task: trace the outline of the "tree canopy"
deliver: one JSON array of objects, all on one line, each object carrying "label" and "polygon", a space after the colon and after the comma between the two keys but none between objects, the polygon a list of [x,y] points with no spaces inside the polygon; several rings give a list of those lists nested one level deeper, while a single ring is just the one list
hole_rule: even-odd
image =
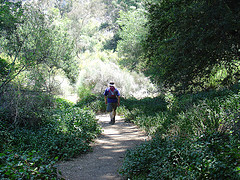
[{"label": "tree canopy", "polygon": [[141,62],[143,58],[144,48],[143,50],[142,42],[146,40],[147,30],[148,30],[146,26],[147,22],[147,19],[144,12],[144,8],[142,7],[138,7],[140,8],[133,8],[127,12],[121,11],[120,12],[120,17],[117,21],[121,29],[120,33],[119,31],[120,38],[119,42],[118,40],[117,50],[120,57],[120,65],[129,68],[127,69],[139,71],[141,68]]},{"label": "tree canopy", "polygon": [[[73,48],[71,40],[68,36],[68,34],[61,26],[54,24],[55,20],[51,15],[48,15],[32,5],[25,5],[23,8],[20,3],[16,3],[2,2],[1,5],[1,36],[1,46],[2,50],[1,55],[1,69],[3,73],[1,73],[1,81],[0,87],[1,92],[5,86],[21,73],[24,71],[32,72],[36,73],[36,68],[45,69],[45,73],[48,73],[50,69],[53,70],[54,68],[61,69],[65,72],[66,76],[74,82],[76,78],[76,66],[72,54]],[[9,18],[12,21],[8,22]]]},{"label": "tree canopy", "polygon": [[177,90],[189,91],[207,89],[213,87],[230,85],[239,80],[239,53],[240,25],[239,21],[240,15],[240,3],[236,0],[221,0],[217,1],[211,0],[198,1],[194,0],[150,0],[146,1],[132,0],[124,0],[114,1],[104,0],[88,1],[56,0],[36,2],[32,10],[23,8],[21,3],[15,3],[2,0],[0,12],[1,34],[1,47],[3,52],[1,58],[1,80],[6,83],[27,67],[46,63],[51,70],[53,67],[62,69],[73,82],[76,75],[76,65],[74,58],[79,59],[82,53],[89,51],[93,53],[99,50],[112,50],[118,52],[118,61],[121,66],[133,71],[142,71],[155,82]]},{"label": "tree canopy", "polygon": [[184,90],[198,86],[205,89],[205,83],[208,82],[210,76],[224,69],[226,72],[225,76],[220,80],[219,84],[230,84],[239,78],[239,59],[240,25],[239,21],[240,15],[240,2],[235,0],[225,0],[213,1],[207,0],[203,1],[169,0],[164,0],[158,2],[154,1],[146,5],[148,12],[148,19],[149,31],[146,43],[146,53],[147,61],[146,65],[147,69],[146,73],[152,76],[158,82],[162,82],[169,87],[174,86]]}]

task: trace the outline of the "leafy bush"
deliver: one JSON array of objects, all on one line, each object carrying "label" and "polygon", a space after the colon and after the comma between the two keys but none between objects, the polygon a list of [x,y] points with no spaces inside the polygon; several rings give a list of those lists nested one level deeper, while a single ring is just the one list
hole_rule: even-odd
[{"label": "leafy bush", "polygon": [[55,98],[53,104],[54,104],[54,108],[57,109],[64,109],[74,106],[74,103],[68,100],[60,98]]},{"label": "leafy bush", "polygon": [[[163,98],[159,96],[160,97],[139,99],[133,98],[127,98],[121,97],[120,100],[120,105],[117,109],[117,113],[120,115],[124,115],[127,122],[135,119],[140,115],[141,115],[145,114],[154,116],[157,112],[161,111],[165,111],[167,108],[167,104],[163,99]],[[91,110],[92,110],[97,113],[104,112],[106,111],[106,105],[104,100],[104,96],[100,94],[96,95],[92,94],[87,96],[86,96],[81,99],[77,102],[75,106],[77,107],[84,108]]]},{"label": "leafy bush", "polygon": [[239,115],[240,103],[239,105],[240,95],[238,94],[233,94],[231,95],[216,97],[213,96],[212,99],[199,100],[198,103],[194,104],[186,110],[179,111],[175,112],[173,125],[171,126],[178,127],[180,131],[177,133],[186,134],[191,134],[200,135],[206,132],[216,131],[223,132],[228,132],[232,131],[235,124],[239,119]]},{"label": "leafy bush", "polygon": [[123,98],[121,99],[121,103],[125,108],[129,110],[130,111],[126,111],[127,114],[124,114],[126,119],[130,121],[132,120],[136,120],[137,117],[144,116],[144,115],[149,116],[156,116],[154,115],[158,112],[166,111],[167,109],[167,104],[161,95],[157,97],[153,98],[146,98],[142,99],[130,98],[127,99]]},{"label": "leafy bush", "polygon": [[204,92],[192,95],[183,95],[173,99],[172,105],[169,105],[170,101],[166,102],[160,97],[152,98],[146,98],[139,101],[134,99],[123,99],[122,103],[127,110],[124,113],[126,119],[132,121],[143,129],[148,133],[153,135],[154,133],[160,134],[164,137],[178,135],[182,136],[193,135],[200,135],[206,132],[217,131],[226,132],[233,131],[234,133],[238,133],[235,127],[240,117],[239,115],[240,103],[239,105],[240,95],[237,88],[233,91],[229,90],[208,92],[209,93]]},{"label": "leafy bush", "polygon": [[[118,113],[116,114],[122,116],[127,114],[129,113],[130,115],[130,111],[124,106],[126,105],[121,105],[121,102],[119,107],[118,107],[116,112]],[[126,117],[127,116],[125,116],[125,117]],[[126,120],[126,119],[125,118],[125,120]]]},{"label": "leafy bush", "polygon": [[7,75],[8,71],[7,70],[9,65],[7,61],[4,59],[3,60],[0,56],[0,80],[3,80],[3,77]]},{"label": "leafy bush", "polygon": [[47,159],[40,156],[37,152],[33,151],[32,152],[20,154],[16,153],[8,152],[0,153],[0,178],[3,179],[7,178],[8,179],[57,179],[57,169],[54,165],[57,160],[57,158],[54,160],[47,160]]},{"label": "leafy bush", "polygon": [[128,97],[132,96],[138,98],[146,97],[152,95],[156,93],[156,87],[152,84],[150,80],[140,73],[133,72],[129,72],[120,68],[117,64],[118,57],[116,57],[116,54],[111,53],[105,56],[102,54],[100,55],[94,54],[94,57],[86,57],[81,63],[81,70],[78,81],[77,86],[78,90],[78,94],[80,98],[87,96],[93,93],[103,93],[109,81],[115,81],[116,87],[120,90],[121,96]]},{"label": "leafy bush", "polygon": [[68,159],[76,156],[89,150],[89,143],[101,132],[98,124],[94,117],[94,114],[89,111],[83,110],[79,108],[75,107],[76,108],[68,108],[64,110],[59,111],[55,110],[49,113],[49,118],[51,122],[47,125],[41,128],[35,130],[23,128],[19,129],[13,131],[13,135],[11,135],[15,138],[11,141],[10,145],[14,150],[19,151],[27,151],[27,152],[35,150],[40,152],[40,154],[44,154],[45,157],[52,158],[58,157],[60,159]]},{"label": "leafy bush", "polygon": [[90,150],[90,143],[101,131],[94,114],[92,111],[82,109],[78,107],[73,107],[71,103],[61,99],[57,99],[55,103],[55,108],[51,109],[45,109],[41,116],[43,123],[41,127],[19,127],[14,129],[6,124],[2,120],[0,124],[1,152],[0,156],[1,164],[1,177],[6,178],[15,179],[19,178],[26,179],[45,179],[50,178],[52,179],[57,178],[56,168],[54,166],[55,162],[59,160],[69,159],[77,156]]},{"label": "leafy bush", "polygon": [[94,111],[95,113],[104,112],[106,111],[106,107],[103,95],[97,94],[99,95],[92,95],[94,94],[90,95],[84,97],[77,102],[75,106],[77,107],[84,108]]},{"label": "leafy bush", "polygon": [[155,138],[151,141],[145,143],[132,150],[128,150],[122,167],[120,173],[124,176],[133,179],[226,179],[238,179],[240,174],[239,162],[239,150],[240,140],[229,135],[221,133],[215,133],[206,135],[194,140],[179,138],[167,139]]},{"label": "leafy bush", "polygon": [[50,95],[44,92],[25,90],[27,89],[19,89],[14,85],[8,87],[7,91],[4,92],[0,100],[0,120],[4,121],[15,126],[31,126],[33,127],[40,126],[42,122],[42,118],[41,116],[44,112],[45,109],[50,107],[53,105],[52,98]]},{"label": "leafy bush", "polygon": [[122,167],[120,171],[123,176],[132,179],[239,179],[240,172],[239,161],[240,157],[239,152],[240,143],[239,122],[240,115],[239,111],[240,107],[239,101],[240,101],[239,87],[231,90],[205,92],[189,95],[184,95],[177,97],[172,97],[166,98],[167,103],[160,98],[158,101],[151,99],[145,99],[135,103],[132,99],[123,100],[126,110],[126,116],[131,118],[132,121],[143,129],[148,133],[152,135],[153,140],[145,143],[132,150],[128,150]]},{"label": "leafy bush", "polygon": [[232,89],[214,90],[205,92],[201,92],[193,94],[186,94],[173,98],[174,99],[172,102],[168,102],[169,104],[170,110],[179,112],[188,110],[190,108],[195,104],[199,104],[199,102],[204,101],[210,101],[213,99],[217,98],[223,100],[223,102],[226,97],[230,97],[236,94],[240,91],[240,86],[238,83],[231,88]]}]

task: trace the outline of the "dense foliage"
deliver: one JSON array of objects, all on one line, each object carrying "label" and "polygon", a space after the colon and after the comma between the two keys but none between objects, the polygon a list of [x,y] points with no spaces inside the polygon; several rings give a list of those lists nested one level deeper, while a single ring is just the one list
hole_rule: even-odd
[{"label": "dense foliage", "polygon": [[127,100],[127,105],[125,106],[127,109],[126,113],[126,118],[131,119],[137,124],[151,134],[156,132],[160,134],[164,137],[171,135],[178,135],[183,136],[191,134],[192,135],[200,135],[205,132],[219,131],[224,132],[229,131],[238,120],[239,116],[239,94],[237,88],[236,90],[232,90],[205,92],[194,94],[183,95],[178,97],[167,95],[164,100],[156,101],[156,98],[152,99],[145,99],[131,103],[131,100]]},{"label": "dense foliage", "polygon": [[134,7],[133,9],[128,11],[129,12],[120,11],[120,16],[117,22],[122,30],[119,33],[120,38],[122,38],[118,41],[117,48],[118,54],[121,58],[120,59],[120,65],[126,67],[130,70],[139,70],[142,68],[141,65],[141,61],[143,61],[144,51],[144,47],[142,46],[142,42],[146,40],[147,29],[146,25],[147,23],[147,19],[145,16],[144,10],[142,6],[135,9]]},{"label": "dense foliage", "polygon": [[[1,11],[5,16],[2,16],[3,31],[1,33],[0,45],[2,50],[0,58],[8,62],[0,69],[7,70],[7,73],[1,74],[2,81],[0,85],[1,94],[9,83],[16,80],[17,77],[24,76],[29,76],[24,85],[31,84],[32,88],[43,89],[46,91],[51,91],[51,87],[46,87],[47,81],[53,76],[57,69],[61,69],[69,79],[73,82],[76,80],[77,70],[76,63],[72,55],[73,49],[71,40],[68,35],[64,30],[62,26],[55,24],[56,19],[52,16],[43,12],[39,9],[31,5],[26,5],[22,7],[11,8],[12,6],[16,6],[15,3],[1,3]],[[15,26],[10,28],[5,21],[9,20],[9,17],[14,15],[12,24]],[[20,10],[23,14],[18,15]],[[6,15],[9,13],[9,16]]]},{"label": "dense foliage", "polygon": [[0,3],[1,4],[0,9],[0,15],[1,13],[0,19],[1,27],[0,25],[1,35],[5,35],[10,36],[16,30],[17,26],[17,24],[22,22],[20,18],[23,14],[23,11],[21,2],[13,3],[6,0],[1,0]]},{"label": "dense foliage", "polygon": [[92,94],[88,95],[84,97],[75,104],[76,108],[77,107],[83,108],[91,110],[96,113],[104,113],[106,111],[106,107],[105,102],[103,97],[104,96],[100,94],[94,95],[95,94]]},{"label": "dense foliage", "polygon": [[78,74],[76,62],[72,55],[73,49],[72,42],[64,28],[64,26],[57,22],[57,18],[52,15],[42,11],[41,9],[26,3],[22,6],[21,2],[16,3],[5,1],[1,1],[0,12],[1,10],[1,29],[2,27],[0,42],[1,49],[0,60],[1,68],[0,80],[0,92],[1,98],[0,111],[5,115],[0,118],[5,117],[10,122],[16,124],[30,124],[38,119],[38,115],[45,105],[50,106],[49,100],[48,98],[50,94],[59,94],[58,83],[55,79],[56,75],[61,73],[73,83],[76,79],[76,75]]},{"label": "dense foliage", "polygon": [[204,135],[193,140],[180,138],[171,139],[167,139],[154,138],[153,140],[143,144],[134,149],[127,152],[123,166],[121,170],[122,174],[131,179],[226,179],[239,179],[239,169],[237,161],[239,160],[239,156],[237,152],[239,152],[239,140],[235,139],[228,135],[219,133],[213,133]]},{"label": "dense foliage", "polygon": [[[57,179],[57,169],[55,165],[57,161],[75,157],[90,150],[89,144],[101,131],[93,113],[106,112],[103,94],[109,80],[114,80],[121,93],[121,105],[118,109],[118,114],[125,116],[126,120],[136,124],[152,137],[150,141],[128,151],[120,172],[123,176],[133,179],[239,179],[240,116],[239,74],[239,50],[240,30],[239,17],[239,0],[200,1],[192,0],[149,0],[145,1],[135,0],[84,0],[80,1],[64,0],[34,1],[14,1],[0,0],[0,158],[0,179]],[[64,94],[68,89],[78,95],[78,100],[74,99],[75,104],[57,97]],[[235,88],[227,89],[231,84],[236,84]],[[158,90],[149,78],[158,84]],[[182,94],[191,91],[195,94]],[[150,77],[144,77],[143,72]]]},{"label": "dense foliage", "polygon": [[103,53],[96,53],[90,56],[87,53],[85,54],[89,56],[87,60],[81,62],[81,70],[77,85],[78,91],[78,96],[80,100],[86,96],[93,94],[103,94],[108,85],[108,81],[115,81],[116,85],[116,88],[120,90],[121,96],[128,97],[134,96],[132,97],[140,98],[152,95],[158,93],[155,85],[151,82],[149,78],[145,77],[143,73],[129,72],[128,70],[122,69],[116,64],[117,55],[109,53],[101,52]]},{"label": "dense foliage", "polygon": [[55,108],[51,110],[46,108],[41,115],[42,125],[39,127],[32,128],[28,127],[24,127],[14,128],[1,121],[0,137],[1,141],[1,148],[0,159],[1,163],[0,167],[1,171],[1,178],[5,178],[14,179],[18,178],[22,179],[51,178],[57,178],[57,171],[55,163],[60,160],[69,159],[77,156],[90,150],[89,144],[101,131],[101,130],[95,119],[95,115],[90,111],[81,109],[73,106],[67,102],[60,99],[57,99],[54,104]]},{"label": "dense foliage", "polygon": [[[179,178],[196,179],[218,179],[223,177],[229,179],[238,179],[240,174],[239,163],[240,133],[239,128],[240,116],[239,112],[240,104],[239,84],[229,89],[218,91],[203,92],[194,94],[188,94],[177,96],[170,94],[153,98],[145,98],[140,100],[133,98],[121,98],[121,106],[117,109],[117,113],[124,116],[126,120],[135,123],[153,138],[153,139],[127,152],[122,166],[120,172],[123,176],[132,179],[175,179]],[[83,107],[87,106],[97,112],[104,110],[103,97],[91,95],[78,102],[77,106]]]},{"label": "dense foliage", "polygon": [[[239,12],[240,2],[235,0],[203,1],[168,0],[158,1],[153,1],[147,4],[149,32],[146,43],[148,59],[146,63],[147,72],[158,82],[163,82],[168,87],[174,87],[183,90],[195,90],[206,89],[210,87],[216,87],[220,85],[227,85],[235,83],[239,78],[239,44],[240,34],[239,29],[240,25],[238,20],[240,16]],[[210,76],[217,76],[215,83],[209,84]]]},{"label": "dense foliage", "polygon": [[240,175],[239,162],[240,134],[239,130],[240,114],[239,115],[240,104],[239,87],[231,90],[217,91],[202,93],[185,95],[177,97],[170,96],[168,95],[166,99],[167,103],[163,101],[156,101],[156,99],[149,99],[139,101],[126,100],[125,113],[126,117],[130,119],[137,124],[154,138],[150,141],[145,143],[134,149],[127,152],[121,171],[122,175],[132,179],[176,179],[180,178],[195,179],[219,179],[223,178],[232,179],[238,179]]}]

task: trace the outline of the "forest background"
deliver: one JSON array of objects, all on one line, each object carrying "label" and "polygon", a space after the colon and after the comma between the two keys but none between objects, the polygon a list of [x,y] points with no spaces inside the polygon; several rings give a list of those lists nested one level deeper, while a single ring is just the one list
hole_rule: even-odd
[{"label": "forest background", "polygon": [[111,79],[115,82],[123,97],[118,113],[124,115],[126,119],[138,125],[153,137],[153,140],[127,153],[121,172],[122,175],[131,178],[155,179],[170,178],[235,178],[239,178],[239,77],[240,3],[236,0],[207,0],[203,1],[167,0],[158,1],[154,0],[143,1],[137,0],[52,0],[30,1],[10,1],[1,0],[0,16],[1,30],[0,61],[0,87],[1,149],[0,156],[1,178],[57,178],[56,161],[68,159],[89,151],[89,143],[102,131],[95,119],[95,113],[104,112],[105,108],[102,93]]}]

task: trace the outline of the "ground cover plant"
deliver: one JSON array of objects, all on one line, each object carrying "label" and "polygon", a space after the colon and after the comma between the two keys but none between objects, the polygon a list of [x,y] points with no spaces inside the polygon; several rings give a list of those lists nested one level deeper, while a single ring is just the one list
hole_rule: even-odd
[{"label": "ground cover plant", "polygon": [[106,111],[106,107],[104,99],[104,96],[100,94],[90,94],[80,99],[75,105],[75,107],[78,107],[87,109],[91,110],[96,113],[102,113]]},{"label": "ground cover plant", "polygon": [[124,163],[120,172],[121,174],[130,179],[239,179],[239,169],[238,165],[239,155],[239,139],[236,139],[227,134],[217,132],[212,134],[206,134],[200,137],[193,139],[173,138],[175,139],[165,138],[166,139],[156,138],[139,146],[133,150],[129,150],[126,155]]},{"label": "ground cover plant", "polygon": [[53,104],[52,108],[43,110],[44,113],[41,114],[42,122],[40,127],[19,126],[14,128],[2,120],[0,126],[1,124],[0,136],[2,144],[1,143],[0,162],[0,169],[1,173],[0,178],[13,179],[57,179],[57,169],[55,165],[57,161],[69,159],[87,152],[91,149],[89,144],[101,131],[101,130],[95,119],[95,114],[91,111],[82,109],[77,107],[73,107],[73,104],[59,98],[57,98]]},{"label": "ground cover plant", "polygon": [[[239,84],[230,89],[207,91],[209,92],[201,92],[193,94],[187,94],[175,96],[167,94],[163,96],[152,98],[137,99],[133,98],[121,98],[121,105],[118,109],[118,114],[123,115],[127,121],[133,122],[152,136],[153,140],[143,144],[136,148],[127,152],[123,165],[119,172],[125,177],[132,179],[176,179],[180,178],[195,179],[220,179],[224,178],[231,179],[239,179],[239,151],[240,145],[239,120],[240,116],[239,112],[240,106]],[[97,98],[93,95],[78,102],[81,107],[88,104],[88,108],[100,111],[100,109],[96,109],[94,105],[97,102],[104,102],[102,95]]]},{"label": "ground cover plant", "polygon": [[166,94],[164,98],[160,97],[152,98],[145,98],[141,100],[133,99],[124,99],[120,102],[125,109],[124,114],[126,119],[133,122],[143,128],[146,132],[151,134],[160,133],[165,136],[169,135],[173,132],[184,135],[184,133],[197,135],[205,131],[225,131],[233,128],[239,118],[239,86],[234,86],[232,89],[219,91],[201,92],[194,94],[186,94],[173,97]]},{"label": "ground cover plant", "polygon": [[[215,179],[238,179],[240,176],[239,156],[240,144],[239,121],[240,117],[239,111],[240,107],[240,101],[239,86],[236,86],[229,90],[205,92],[200,92],[196,94],[191,94],[172,97],[165,97],[166,101],[161,102],[165,104],[167,101],[166,110],[153,108],[162,106],[156,104],[155,99],[148,99],[149,103],[137,104],[139,105],[129,103],[125,106],[127,114],[131,121],[138,125],[153,137],[153,140],[143,144],[133,150],[128,150],[122,167],[119,172],[124,176],[131,179]],[[131,112],[135,116],[130,116]]]}]

